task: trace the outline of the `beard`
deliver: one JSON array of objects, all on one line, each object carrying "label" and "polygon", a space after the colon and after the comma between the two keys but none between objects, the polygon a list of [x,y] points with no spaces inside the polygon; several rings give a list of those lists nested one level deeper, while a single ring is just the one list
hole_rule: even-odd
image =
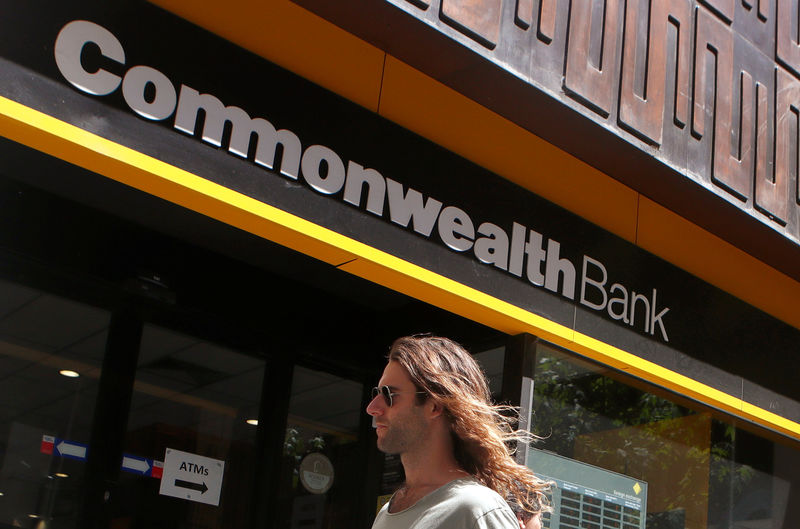
[{"label": "beard", "polygon": [[382,435],[377,438],[377,446],[380,451],[387,454],[396,455],[402,454],[423,443],[427,432],[427,427],[422,414],[422,408],[415,407],[410,409],[409,413],[402,416],[398,416],[393,419],[392,423],[387,425]]}]

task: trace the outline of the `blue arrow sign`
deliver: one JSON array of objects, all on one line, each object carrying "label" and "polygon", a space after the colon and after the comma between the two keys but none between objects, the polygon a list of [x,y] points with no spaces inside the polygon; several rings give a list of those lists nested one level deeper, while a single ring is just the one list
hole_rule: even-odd
[{"label": "blue arrow sign", "polygon": [[122,470],[128,472],[144,476],[150,476],[153,468],[153,460],[127,454],[123,454],[122,466]]},{"label": "blue arrow sign", "polygon": [[88,451],[88,445],[71,441],[67,441],[56,438],[54,444],[54,454],[59,456],[83,461],[86,460]]},{"label": "blue arrow sign", "polygon": [[[87,460],[88,450],[88,445],[72,441],[68,441],[47,435],[43,435],[40,449],[42,453],[62,457],[83,461]],[[121,470],[139,475],[161,479],[163,472],[163,462],[138,456],[127,454],[123,454],[121,466]]]}]

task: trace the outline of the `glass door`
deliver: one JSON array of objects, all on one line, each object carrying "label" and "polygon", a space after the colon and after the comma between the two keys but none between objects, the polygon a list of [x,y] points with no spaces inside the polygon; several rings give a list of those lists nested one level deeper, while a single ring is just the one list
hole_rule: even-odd
[{"label": "glass door", "polygon": [[280,483],[275,528],[330,529],[355,526],[361,517],[359,497],[364,489],[363,470],[366,462],[363,447],[365,443],[359,441],[360,424],[363,419],[363,384],[322,371],[296,366],[294,369],[280,470]]},{"label": "glass door", "polygon": [[55,295],[12,281],[0,280],[0,528],[77,529],[81,495],[86,478],[86,464],[91,433],[91,427],[110,316],[107,311]]},{"label": "glass door", "polygon": [[135,376],[118,489],[112,495],[110,524],[114,529],[153,528],[219,529],[249,527],[254,499],[252,495],[257,457],[257,420],[266,360],[200,338],[145,323]]}]

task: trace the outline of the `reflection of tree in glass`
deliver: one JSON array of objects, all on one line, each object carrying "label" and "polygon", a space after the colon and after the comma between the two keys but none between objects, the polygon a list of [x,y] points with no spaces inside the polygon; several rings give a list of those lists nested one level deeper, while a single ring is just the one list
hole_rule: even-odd
[{"label": "reflection of tree in glass", "polygon": [[[714,525],[723,526],[732,524],[734,508],[742,497],[753,489],[754,482],[758,477],[755,469],[749,465],[736,461],[736,441],[737,435],[742,433],[733,426],[719,421],[714,421],[712,428],[711,446],[709,512],[709,522]],[[764,513],[764,518],[769,517],[770,513]],[[769,451],[772,447],[766,447],[764,451]]]},{"label": "reflection of tree in glass", "polygon": [[534,400],[531,421],[533,433],[544,437],[537,447],[650,482],[649,512],[685,511],[687,527],[704,527],[716,517],[713,513],[731,513],[731,499],[740,497],[753,483],[755,471],[750,466],[734,462],[736,429],[654,394],[621,382],[606,375],[615,374],[589,363],[567,357],[557,351],[539,348],[534,376]]},{"label": "reflection of tree in glass", "polygon": [[323,436],[317,435],[303,439],[299,430],[290,426],[286,431],[284,446],[284,455],[294,457],[298,463],[303,456],[310,452],[323,450],[326,446],[326,442]]},{"label": "reflection of tree in glass", "polygon": [[578,363],[556,354],[539,354],[534,379],[534,414],[532,418],[533,432],[546,438],[542,442],[542,448],[571,457],[576,437],[583,434],[654,422],[689,415],[692,411],[659,397],[621,383],[598,372],[599,368],[583,363]]},{"label": "reflection of tree in glass", "polygon": [[286,431],[283,450],[283,454],[292,460],[293,464],[293,470],[292,487],[297,487],[299,480],[299,466],[304,456],[310,453],[323,451],[327,443],[322,435],[317,435],[303,439],[301,432],[297,429],[289,426]]}]

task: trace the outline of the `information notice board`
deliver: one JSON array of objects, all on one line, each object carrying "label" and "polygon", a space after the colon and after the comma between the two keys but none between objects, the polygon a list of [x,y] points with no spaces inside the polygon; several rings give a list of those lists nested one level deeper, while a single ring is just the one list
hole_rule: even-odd
[{"label": "information notice board", "polygon": [[556,483],[551,492],[553,513],[543,519],[543,527],[557,529],[645,529],[647,497],[647,483],[640,480],[541,450],[530,449],[527,456],[527,464],[541,478]]}]

